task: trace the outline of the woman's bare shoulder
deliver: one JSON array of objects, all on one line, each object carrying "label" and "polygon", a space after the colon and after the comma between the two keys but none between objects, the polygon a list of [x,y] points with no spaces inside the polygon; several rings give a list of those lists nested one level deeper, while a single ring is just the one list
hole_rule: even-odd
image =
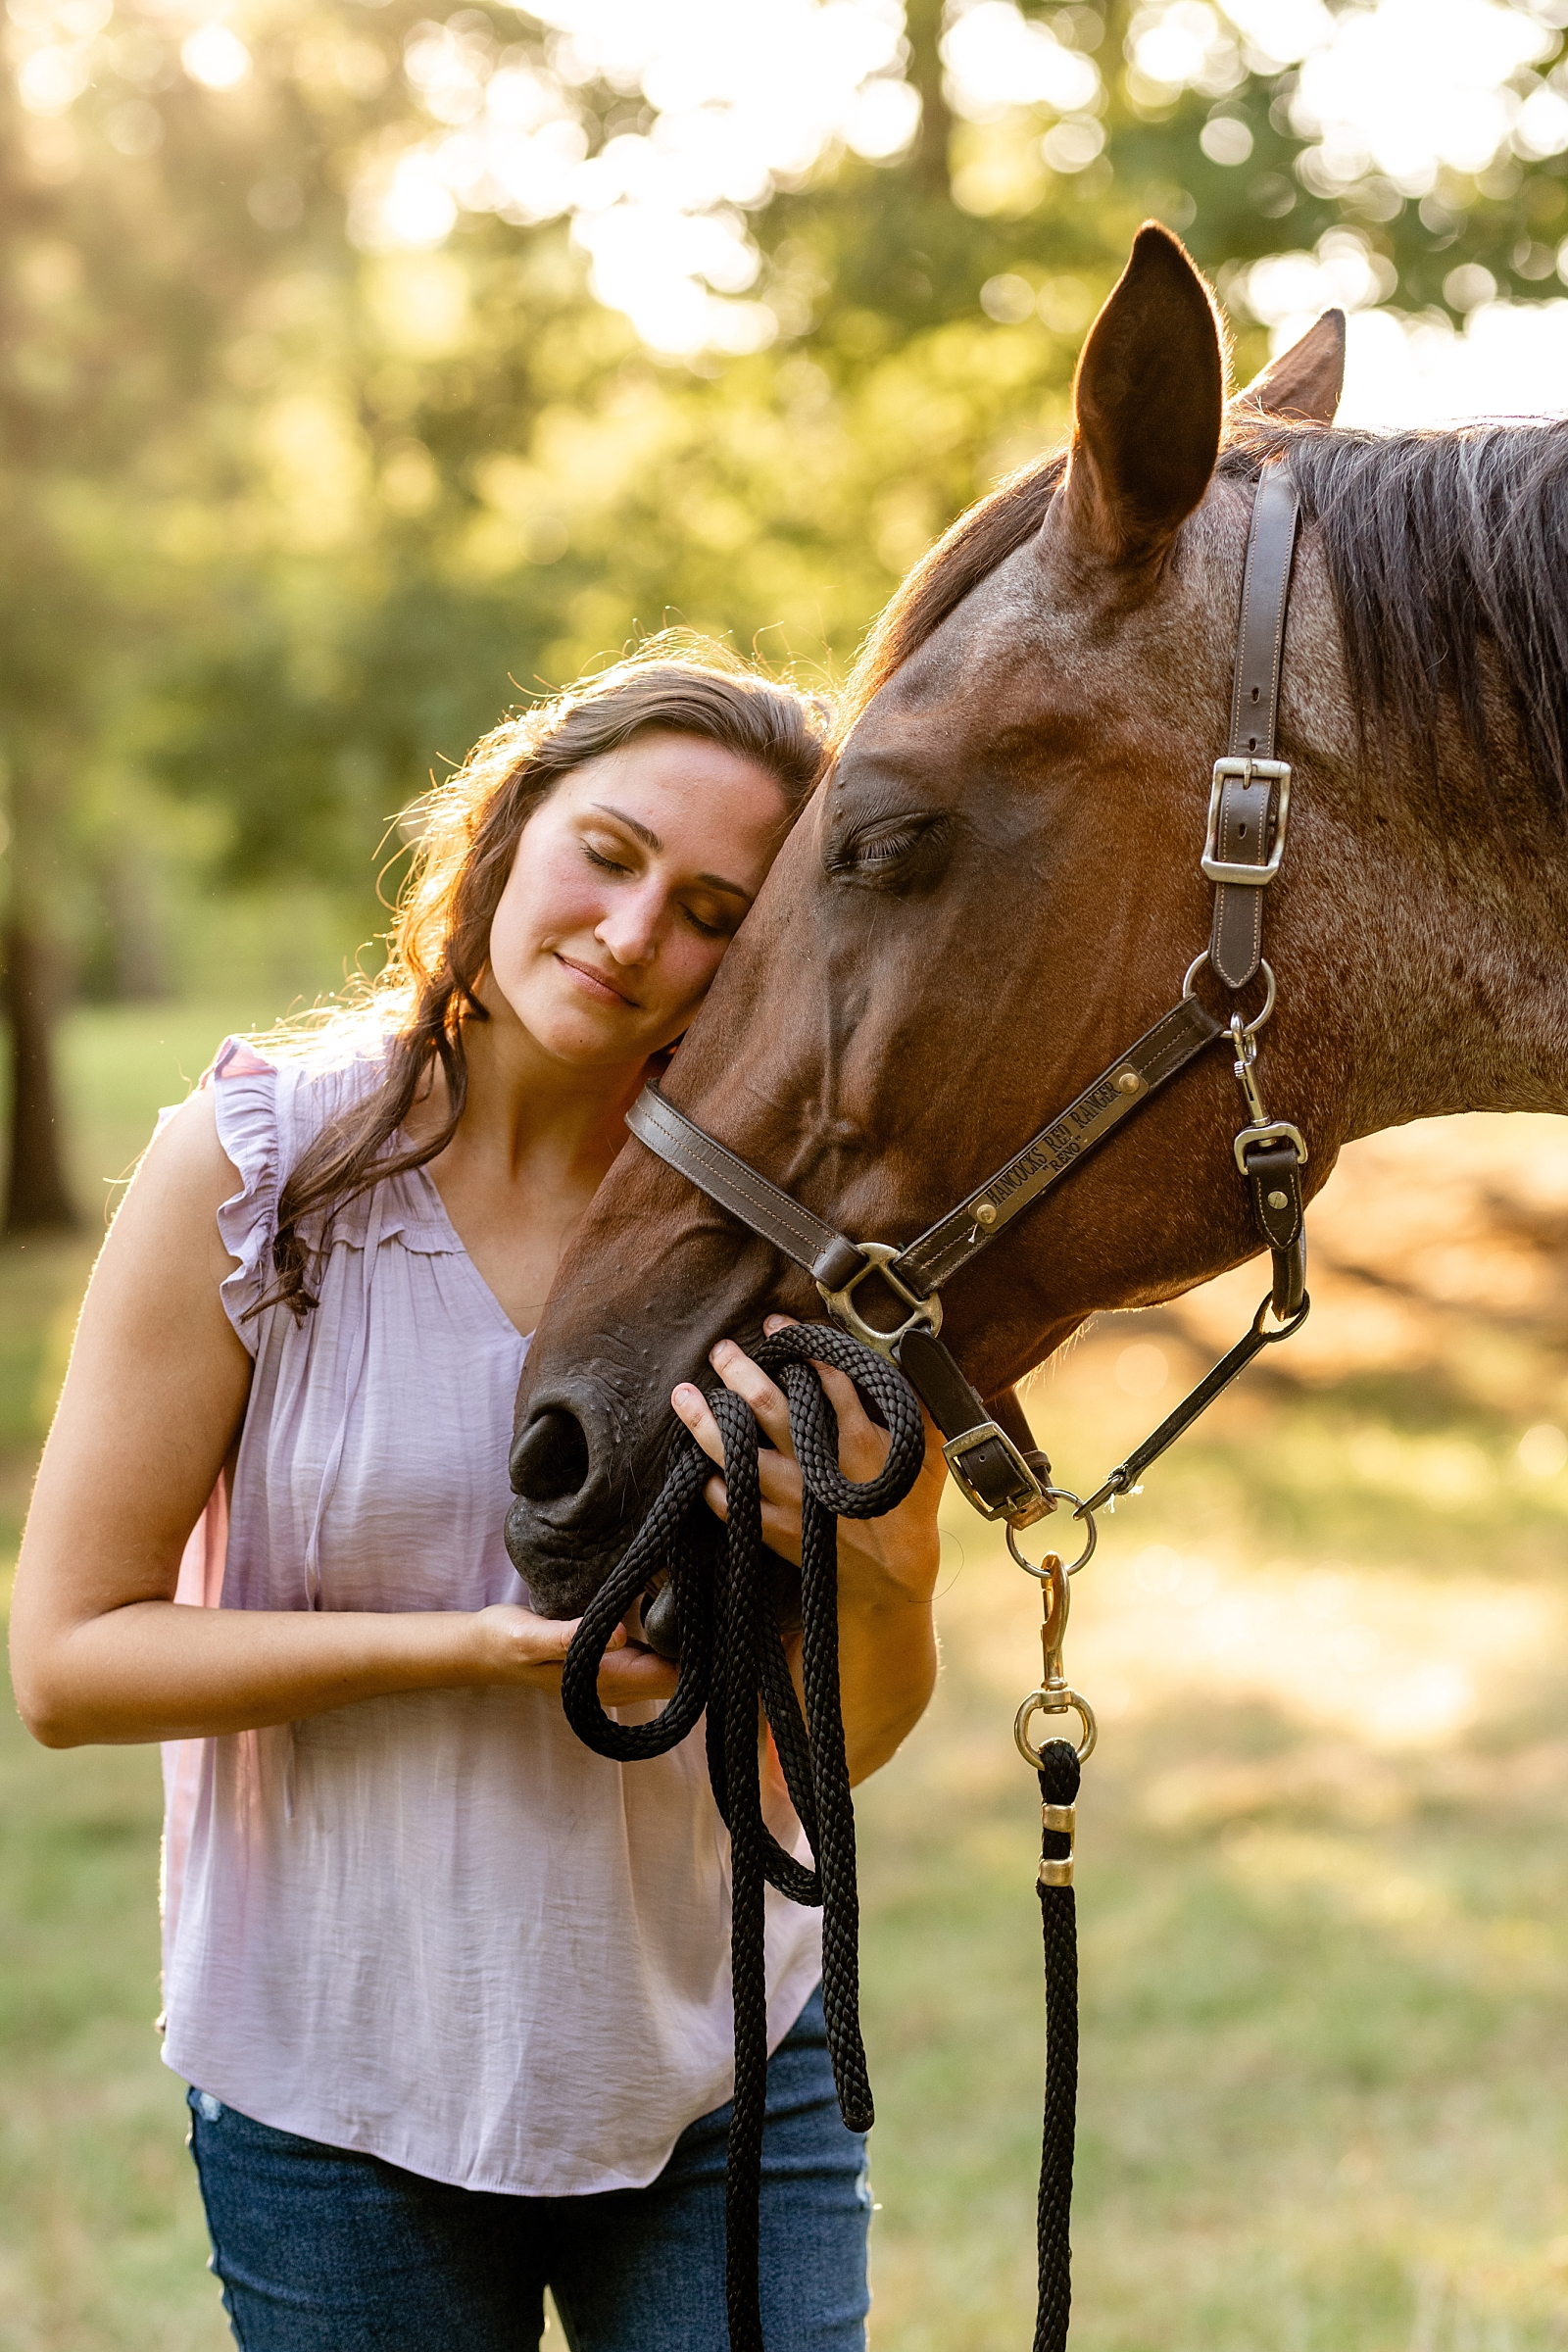
[{"label": "woman's bare shoulder", "polygon": [[211,1243],[211,1259],[223,1276],[236,1263],[218,1237],[217,1211],[241,1188],[241,1175],[220,1141],[215,1088],[199,1088],[162,1123],[137,1166],[112,1225],[104,1255],[169,1242],[186,1250],[198,1234]]}]

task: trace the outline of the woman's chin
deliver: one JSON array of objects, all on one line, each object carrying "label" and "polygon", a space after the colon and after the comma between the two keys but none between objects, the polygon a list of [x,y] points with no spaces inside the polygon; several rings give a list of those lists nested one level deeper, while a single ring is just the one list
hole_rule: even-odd
[{"label": "woman's chin", "polygon": [[571,1068],[616,1067],[646,1058],[649,1048],[638,1023],[628,1010],[574,1008],[567,1014],[527,1024],[540,1048],[556,1061]]}]

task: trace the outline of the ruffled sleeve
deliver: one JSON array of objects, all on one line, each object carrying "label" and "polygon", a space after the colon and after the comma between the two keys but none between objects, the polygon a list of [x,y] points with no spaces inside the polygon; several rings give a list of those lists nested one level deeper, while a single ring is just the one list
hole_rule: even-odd
[{"label": "ruffled sleeve", "polygon": [[201,1084],[214,1088],[219,1143],[241,1176],[241,1189],[218,1208],[218,1226],[224,1247],[241,1262],[220,1284],[220,1297],[230,1322],[249,1352],[256,1354],[260,1337],[258,1322],[246,1320],[273,1280],[272,1254],[280,1183],[278,1070],[242,1038],[227,1039]]}]

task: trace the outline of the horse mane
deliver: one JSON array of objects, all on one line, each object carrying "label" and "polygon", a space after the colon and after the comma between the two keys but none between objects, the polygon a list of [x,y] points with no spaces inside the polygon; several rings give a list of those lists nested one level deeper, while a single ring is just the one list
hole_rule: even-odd
[{"label": "horse mane", "polygon": [[[1568,823],[1568,419],[1389,433],[1290,423],[1242,414],[1229,426],[1216,468],[1219,480],[1254,482],[1266,462],[1288,464],[1300,495],[1304,522],[1321,530],[1354,701],[1364,728],[1372,721],[1388,753],[1415,754],[1436,785],[1441,746],[1455,717],[1490,785],[1496,786],[1498,688],[1518,723],[1525,755],[1553,814]],[[1066,468],[1064,450],[1016,474],[959,517],[901,585],[868,635],[848,685],[841,735],[874,694],[990,571],[1036,532]]]},{"label": "horse mane", "polygon": [[1039,528],[1066,467],[1067,453],[1063,449],[1006,478],[998,488],[961,514],[906,577],[868,632],[846,685],[834,741],[840,743],[872,697],[993,569],[1031,538]]}]

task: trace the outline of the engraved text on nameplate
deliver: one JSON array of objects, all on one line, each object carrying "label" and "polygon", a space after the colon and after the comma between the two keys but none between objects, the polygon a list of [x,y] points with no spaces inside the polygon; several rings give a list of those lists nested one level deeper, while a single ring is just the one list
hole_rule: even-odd
[{"label": "engraved text on nameplate", "polygon": [[1014,1198],[1023,1191],[1034,1192],[1062,1174],[1102,1131],[1131,1109],[1134,1100],[1107,1080],[1094,1087],[985,1188],[987,1198],[1005,1215],[1022,1203]]}]

